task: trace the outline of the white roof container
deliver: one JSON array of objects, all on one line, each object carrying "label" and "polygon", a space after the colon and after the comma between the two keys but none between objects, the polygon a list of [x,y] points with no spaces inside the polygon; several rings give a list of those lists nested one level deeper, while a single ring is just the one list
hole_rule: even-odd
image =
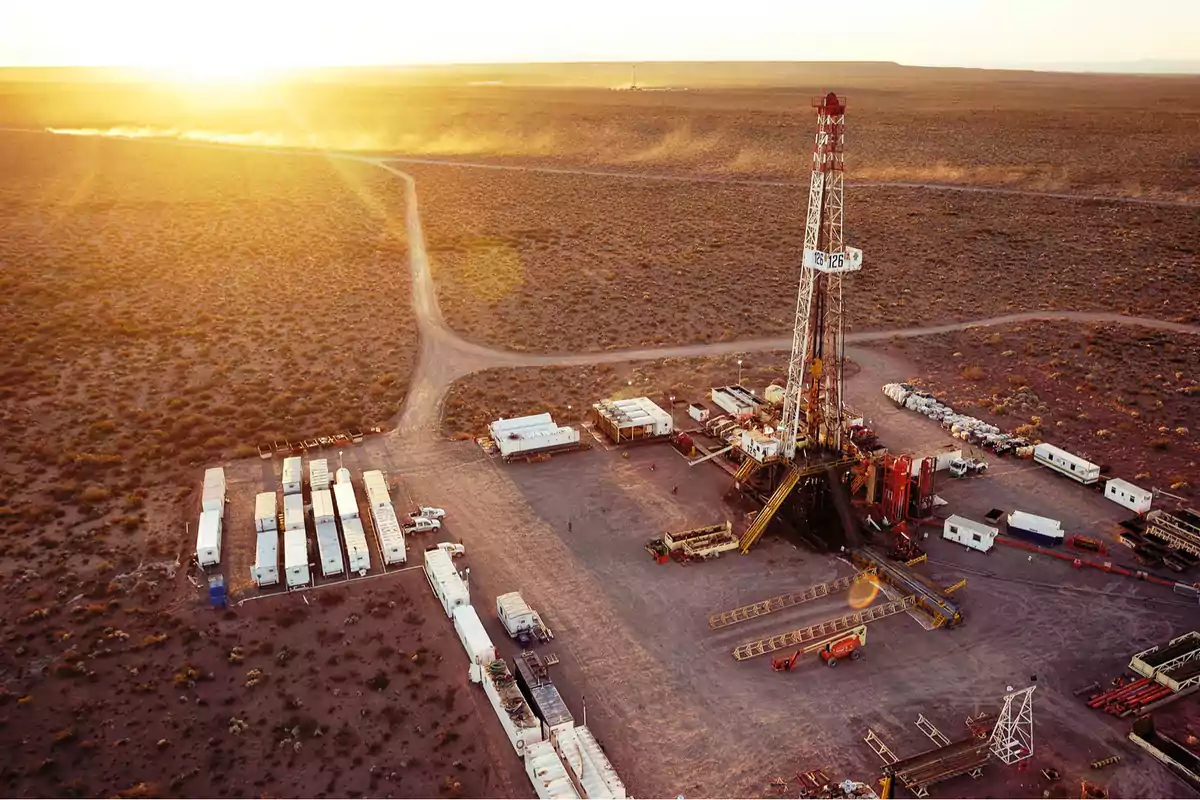
[{"label": "white roof container", "polygon": [[257,532],[256,551],[256,559],[251,571],[252,577],[256,585],[263,587],[274,585],[279,582],[278,558],[279,542],[279,535],[277,531],[272,529]]},{"label": "white roof container", "polygon": [[327,520],[316,523],[316,536],[321,565],[322,577],[345,572],[345,566],[336,524],[332,517]]},{"label": "white roof container", "polygon": [[313,518],[316,523],[330,522],[335,519],[335,511],[331,492],[328,489],[312,491],[312,504]]},{"label": "white roof container", "polygon": [[577,430],[568,426],[559,426],[553,422],[549,413],[527,417],[497,420],[489,428],[492,438],[504,458],[519,453],[530,453],[578,443],[579,435]]},{"label": "white roof container", "polygon": [[354,519],[359,517],[359,511],[355,492],[351,482],[337,483],[333,486],[333,494],[340,520]]},{"label": "white roof container", "polygon": [[403,529],[391,504],[372,509],[372,515],[375,523],[376,531],[385,564],[390,565],[406,562],[406,544]]},{"label": "white roof container", "polygon": [[673,427],[672,416],[647,397],[639,397],[620,400],[603,400],[593,406],[597,413],[602,415],[620,430],[631,428],[651,427],[649,435],[656,436],[671,434]]},{"label": "white roof container", "polygon": [[215,467],[206,469],[204,477],[204,486],[219,486],[223,494],[227,487],[226,480],[223,468],[219,467]]},{"label": "white roof container", "polygon": [[576,800],[580,797],[573,784],[562,761],[551,743],[545,740],[528,744],[525,749],[525,761],[526,771],[538,798],[542,800]]},{"label": "white roof container", "polygon": [[532,427],[543,427],[553,425],[552,417],[548,412],[539,414],[496,420],[489,427],[493,437],[499,434]]},{"label": "white roof container", "polygon": [[353,518],[342,521],[342,529],[349,565],[349,571],[355,573],[364,573],[370,570],[370,553],[363,527],[362,520],[357,518]]},{"label": "white roof container", "polygon": [[1120,478],[1114,478],[1107,481],[1105,487],[1105,497],[1110,500],[1134,511],[1139,514],[1143,514],[1149,511],[1153,502],[1153,493]]},{"label": "white roof container", "polygon": [[216,565],[220,562],[222,531],[222,521],[220,512],[209,510],[201,512],[197,530],[196,553],[198,561],[201,567]]},{"label": "white roof container", "polygon": [[995,539],[1000,532],[997,528],[988,526],[957,515],[951,515],[944,521],[943,538],[963,545],[969,548],[983,552],[987,552],[993,547]]},{"label": "white roof container", "polygon": [[330,485],[330,477],[327,459],[316,459],[309,462],[309,483],[312,490],[328,489]]},{"label": "white roof container", "polygon": [[298,456],[295,456],[284,459],[282,467],[282,486],[284,494],[287,495],[301,492],[302,488],[302,459]]},{"label": "white roof container", "polygon": [[1033,456],[1035,461],[1053,469],[1083,483],[1093,483],[1099,479],[1100,471],[1100,466],[1048,443],[1042,443],[1035,446]]},{"label": "white roof container", "polygon": [[302,528],[294,530],[287,530],[284,534],[284,561],[287,585],[289,588],[310,583],[306,534]]},{"label": "white roof container", "polygon": [[270,530],[276,530],[278,526],[277,499],[275,492],[263,492],[257,494],[255,500],[255,519],[256,531],[260,532]]},{"label": "white roof container", "polygon": [[381,471],[373,470],[363,472],[363,478],[369,504],[373,507],[392,504],[386,481]]},{"label": "white roof container", "polygon": [[470,605],[468,588],[453,564],[451,558],[443,549],[425,550],[425,572],[432,589],[442,606],[448,618],[452,617],[455,607]]},{"label": "white roof container", "polygon": [[497,652],[472,605],[466,605],[455,608],[452,614],[455,629],[466,652],[470,665],[470,681],[477,683],[482,682],[484,669],[497,658]]},{"label": "white roof container", "polygon": [[214,484],[204,486],[202,492],[202,500],[201,504],[202,510],[223,513],[225,498],[225,488],[220,485]]},{"label": "white roof container", "polygon": [[285,530],[299,530],[303,531],[305,527],[304,506],[302,495],[298,494],[284,495],[284,514]]},{"label": "white roof container", "polygon": [[624,800],[627,796],[626,788],[606,755],[588,728],[584,727],[576,727],[559,735],[558,742],[564,764],[571,770],[582,787],[584,798],[613,798],[613,800]]}]

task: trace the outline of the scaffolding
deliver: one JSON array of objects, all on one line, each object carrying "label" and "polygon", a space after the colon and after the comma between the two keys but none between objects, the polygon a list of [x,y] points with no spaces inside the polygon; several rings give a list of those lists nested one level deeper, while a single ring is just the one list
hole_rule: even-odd
[{"label": "scaffolding", "polygon": [[910,596],[897,601],[880,604],[840,618],[823,622],[819,624],[739,645],[732,652],[734,659],[740,661],[745,660],[783,649],[793,648],[896,614],[906,611],[916,605],[916,597]]}]

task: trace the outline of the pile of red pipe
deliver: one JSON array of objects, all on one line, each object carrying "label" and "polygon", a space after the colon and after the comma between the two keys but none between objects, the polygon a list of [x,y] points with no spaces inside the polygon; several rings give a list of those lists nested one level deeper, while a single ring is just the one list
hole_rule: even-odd
[{"label": "pile of red pipe", "polygon": [[1058,552],[1013,539],[997,537],[996,542],[1008,546],[1025,550],[1071,562],[1075,568],[1090,567],[1109,573],[1121,575],[1172,588],[1176,586],[1178,582],[1156,576],[1141,570],[1131,570],[1115,565],[1109,561],[1100,562],[1088,560],[1073,554]]},{"label": "pile of red pipe", "polygon": [[1145,706],[1164,698],[1172,693],[1172,689],[1145,678],[1140,678],[1131,682],[1093,696],[1087,703],[1090,708],[1104,711],[1114,716],[1123,717],[1133,713]]}]

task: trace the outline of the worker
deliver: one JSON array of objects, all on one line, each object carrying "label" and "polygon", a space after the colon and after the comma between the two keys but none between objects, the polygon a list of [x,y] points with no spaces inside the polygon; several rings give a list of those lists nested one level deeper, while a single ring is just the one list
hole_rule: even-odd
[{"label": "worker", "polygon": [[571,532],[572,530],[572,522],[570,521],[568,521],[568,532]]},{"label": "worker", "polygon": [[652,463],[649,468],[651,472],[655,471],[656,467],[657,466],[653,463]]},{"label": "worker", "polygon": [[678,494],[677,493],[677,486],[673,486],[671,492],[674,495]]}]

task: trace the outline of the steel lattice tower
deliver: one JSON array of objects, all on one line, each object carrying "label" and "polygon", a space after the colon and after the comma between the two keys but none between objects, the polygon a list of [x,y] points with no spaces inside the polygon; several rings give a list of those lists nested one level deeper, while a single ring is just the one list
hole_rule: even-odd
[{"label": "steel lattice tower", "polygon": [[992,733],[990,740],[990,750],[1002,762],[1010,765],[1030,757],[1033,753],[1034,743],[1032,694],[1036,687],[1032,686],[1019,691],[1010,691],[1004,698],[1004,705]]},{"label": "steel lattice tower", "polygon": [[782,419],[782,455],[792,460],[799,435],[804,434],[810,443],[840,452],[842,443],[842,377],[844,357],[843,274],[861,269],[862,250],[845,247],[843,236],[844,200],[843,192],[845,103],[833,93],[812,100],[818,114],[794,333]]}]

